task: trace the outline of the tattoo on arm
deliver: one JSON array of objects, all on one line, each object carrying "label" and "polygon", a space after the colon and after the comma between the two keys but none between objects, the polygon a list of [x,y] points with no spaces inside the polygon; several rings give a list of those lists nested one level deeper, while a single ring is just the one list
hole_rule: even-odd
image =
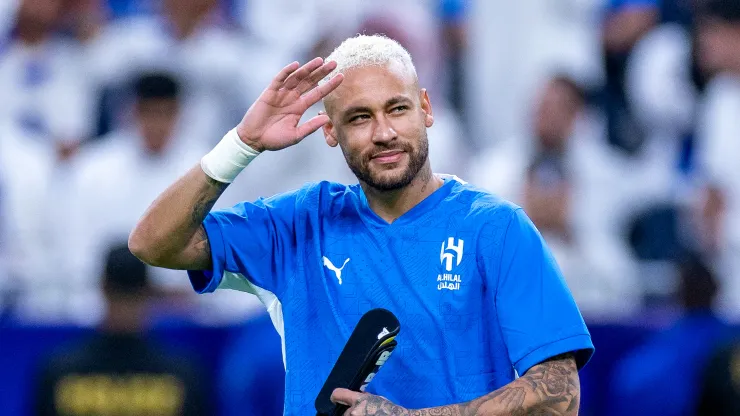
[{"label": "tattoo on arm", "polygon": [[215,204],[215,203],[225,190],[227,188],[228,184],[216,181],[209,177],[207,179],[211,188],[211,192],[203,193],[193,206],[192,215],[192,220],[193,224],[200,224]]},{"label": "tattoo on arm", "polygon": [[209,184],[212,188],[211,192],[204,193],[197,201],[194,205],[191,214],[191,218],[192,224],[198,226],[193,238],[191,240],[191,244],[194,262],[189,268],[210,269],[212,265],[211,249],[209,239],[202,223],[205,218],[228,185],[208,178]]},{"label": "tattoo on arm", "polygon": [[[195,241],[194,247],[198,253],[198,254],[201,259],[207,259],[209,264],[211,261],[211,249],[209,240],[207,234],[203,225],[201,225],[196,232]],[[210,263],[209,266],[210,269]]]},{"label": "tattoo on arm", "polygon": [[394,413],[387,412],[363,413],[369,415],[395,415],[424,416],[439,415],[462,416],[506,415],[517,416],[534,415],[577,416],[580,400],[580,385],[575,360],[572,354],[568,353],[554,357],[533,367],[523,376],[511,383],[485,396],[466,403],[425,409]]}]

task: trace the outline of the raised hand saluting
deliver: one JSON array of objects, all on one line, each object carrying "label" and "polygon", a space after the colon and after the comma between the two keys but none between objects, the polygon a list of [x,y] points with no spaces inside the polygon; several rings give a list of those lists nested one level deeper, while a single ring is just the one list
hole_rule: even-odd
[{"label": "raised hand saluting", "polygon": [[260,152],[266,150],[279,150],[296,144],[328,122],[329,118],[324,114],[316,116],[299,126],[299,122],[304,113],[313,105],[325,97],[340,85],[343,79],[343,74],[338,74],[319,87],[319,82],[336,68],[336,62],[324,62],[322,58],[316,58],[300,67],[298,62],[294,62],[282,69],[249,109],[236,129],[240,139],[253,149]]}]

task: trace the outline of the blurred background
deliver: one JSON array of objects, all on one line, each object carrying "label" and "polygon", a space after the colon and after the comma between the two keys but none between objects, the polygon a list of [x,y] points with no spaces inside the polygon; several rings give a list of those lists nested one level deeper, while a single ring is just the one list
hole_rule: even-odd
[{"label": "blurred background", "polygon": [[[146,267],[129,254],[125,245],[129,231],[149,204],[164,188],[196,163],[232,127],[279,69],[291,61],[327,55],[343,38],[359,33],[383,33],[401,42],[413,55],[422,85],[429,89],[436,119],[429,133],[431,165],[436,172],[453,174],[524,206],[553,250],[592,333],[597,353],[582,373],[582,415],[740,415],[740,343],[735,343],[740,312],[740,0],[0,0],[0,415],[60,414],[67,415],[282,415],[283,371],[279,339],[257,298],[233,291],[195,296],[184,273]],[[355,183],[339,149],[327,147],[320,133],[285,151],[262,155],[228,190],[216,208],[295,188],[308,181],[325,179]]]}]

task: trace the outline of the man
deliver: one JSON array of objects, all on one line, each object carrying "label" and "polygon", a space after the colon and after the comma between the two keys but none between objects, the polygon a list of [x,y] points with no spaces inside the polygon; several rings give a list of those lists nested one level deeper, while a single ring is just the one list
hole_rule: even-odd
[{"label": "man", "polygon": [[[648,338],[643,344],[626,354],[615,363],[610,382],[608,402],[612,404],[606,416],[635,415],[716,415],[721,413],[714,411],[693,413],[700,401],[701,386],[704,369],[717,345],[724,345],[732,333],[732,328],[712,311],[718,284],[712,269],[699,254],[687,253],[676,260],[678,286],[675,295],[676,304],[681,308],[682,315],[667,328]],[[681,376],[676,378],[673,371],[680,367]],[[713,405],[721,405],[721,401],[711,399]],[[720,398],[719,394],[712,399]]]},{"label": "man", "polygon": [[[85,148],[74,161],[71,178],[58,193],[60,200],[54,213],[58,219],[54,222],[57,233],[65,244],[58,264],[66,265],[65,278],[55,280],[67,296],[58,303],[67,306],[68,313],[78,321],[75,311],[84,311],[85,324],[96,323],[100,316],[90,310],[98,311],[101,298],[96,271],[101,268],[105,250],[112,242],[126,239],[141,214],[157,195],[192,166],[210,146],[193,146],[194,140],[187,140],[186,120],[182,114],[183,98],[190,92],[179,78],[167,72],[146,72],[137,75],[130,83],[133,100],[131,125],[116,130]],[[240,302],[236,299],[197,297],[178,271],[157,268],[151,270],[153,284],[167,301],[160,300],[159,309],[165,314],[206,322],[240,319],[246,311],[262,309],[259,302]],[[213,307],[213,301],[221,307],[229,305],[225,310]]]},{"label": "man", "polygon": [[151,291],[147,267],[132,255],[125,245],[116,245],[109,250],[105,260],[103,284],[107,302],[106,317],[98,332],[80,346],[54,357],[43,370],[36,393],[35,415],[85,415],[150,414],[179,416],[211,414],[205,393],[206,384],[201,374],[195,370],[190,361],[174,357],[166,350],[161,350],[144,337],[147,319],[148,295]]},{"label": "man", "polygon": [[[192,170],[163,193],[147,211],[129,237],[129,247],[143,261],[163,267],[188,269],[195,289],[201,293],[227,287],[255,293],[267,307],[282,338],[286,371],[286,414],[311,414],[315,397],[360,315],[373,307],[385,307],[397,315],[403,325],[397,351],[368,389],[372,394],[335,390],[332,400],[353,406],[348,414],[408,414],[413,407],[420,414],[506,414],[528,412],[576,413],[579,406],[578,369],[586,363],[594,350],[590,336],[557,267],[537,231],[521,209],[451,177],[434,175],[429,165],[426,130],[435,123],[428,95],[419,85],[410,55],[396,42],[382,36],[357,36],[342,43],[325,61],[318,57],[300,68],[296,62],[284,68],[249,110],[241,122]],[[329,146],[339,146],[360,183],[349,187],[321,181],[295,191],[209,214],[209,209],[234,177],[260,152],[281,150],[322,126]],[[326,111],[298,126],[302,112],[323,98]]]},{"label": "man", "polygon": [[[188,93],[183,95],[182,114],[188,121],[188,130],[195,137],[202,137],[205,132],[229,128],[238,121],[259,91],[252,89],[254,71],[247,71],[244,62],[249,59],[257,59],[246,52],[250,46],[240,35],[226,29],[218,17],[218,0],[194,0],[188,1],[162,0],[156,2],[159,13],[133,16],[110,23],[86,43],[90,67],[89,76],[103,93],[111,114],[104,114],[112,119],[125,103],[120,98],[130,76],[143,71],[165,71],[175,73],[188,89]],[[114,118],[111,127],[116,128],[119,123]],[[193,146],[197,147],[202,143],[192,142]],[[107,131],[107,126],[101,126],[101,130]]]},{"label": "man", "polygon": [[[624,203],[627,183],[620,175],[619,157],[604,143],[599,124],[590,118],[590,110],[584,99],[585,92],[574,79],[565,74],[552,76],[543,86],[532,109],[531,131],[527,135],[503,141],[476,155],[470,164],[470,180],[482,188],[521,205],[538,228],[563,273],[582,314],[589,318],[623,316],[634,312],[640,301],[640,292],[634,265],[627,246],[622,240],[618,225],[629,212]],[[629,187],[635,187],[630,180]]]},{"label": "man", "polygon": [[61,160],[68,160],[83,140],[91,134],[94,109],[94,91],[85,75],[87,71],[82,47],[72,40],[63,38],[56,31],[63,5],[61,0],[23,0],[19,3],[11,38],[6,41],[0,36],[0,88],[3,92],[3,98],[0,102],[0,119],[10,121],[29,134],[40,135],[46,144],[55,150]]},{"label": "man", "polygon": [[698,236],[705,250],[716,257],[721,290],[718,297],[718,303],[723,314],[734,321],[740,314],[740,166],[737,159],[740,152],[740,143],[737,139],[740,132],[736,117],[740,109],[740,3],[730,0],[713,0],[705,2],[699,9],[697,20],[698,45],[697,50],[699,64],[705,74],[710,76],[700,104],[696,137],[697,159],[700,189],[697,204],[700,211]]}]

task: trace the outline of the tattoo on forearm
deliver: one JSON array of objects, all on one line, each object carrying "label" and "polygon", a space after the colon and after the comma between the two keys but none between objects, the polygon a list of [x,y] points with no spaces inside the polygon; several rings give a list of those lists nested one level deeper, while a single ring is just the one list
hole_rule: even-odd
[{"label": "tattoo on forearm", "polygon": [[209,178],[207,179],[212,189],[212,193],[206,193],[199,198],[193,206],[192,217],[193,224],[200,224],[215,204],[218,199],[225,190],[228,184],[222,183]]},{"label": "tattoo on forearm", "polygon": [[415,416],[447,415],[454,416],[499,415],[522,416],[532,415],[543,416],[575,416],[578,412],[580,397],[580,388],[577,370],[573,354],[564,354],[552,358],[532,368],[524,375],[514,382],[485,396],[466,403],[419,410],[414,410],[396,413],[372,413],[368,412],[360,414],[367,415],[392,415]]},{"label": "tattoo on forearm", "polygon": [[211,249],[209,240],[206,233],[205,228],[201,225],[196,232],[196,241],[195,248],[200,255],[201,258],[206,260],[210,262],[211,258]]},{"label": "tattoo on forearm", "polygon": [[228,185],[208,178],[209,184],[212,190],[202,195],[196,202],[193,207],[191,214],[191,220],[193,224],[198,226],[193,240],[191,240],[191,246],[195,250],[197,261],[197,266],[201,268],[210,268],[212,260],[211,257],[211,249],[208,237],[204,227],[202,224],[204,219]]}]

